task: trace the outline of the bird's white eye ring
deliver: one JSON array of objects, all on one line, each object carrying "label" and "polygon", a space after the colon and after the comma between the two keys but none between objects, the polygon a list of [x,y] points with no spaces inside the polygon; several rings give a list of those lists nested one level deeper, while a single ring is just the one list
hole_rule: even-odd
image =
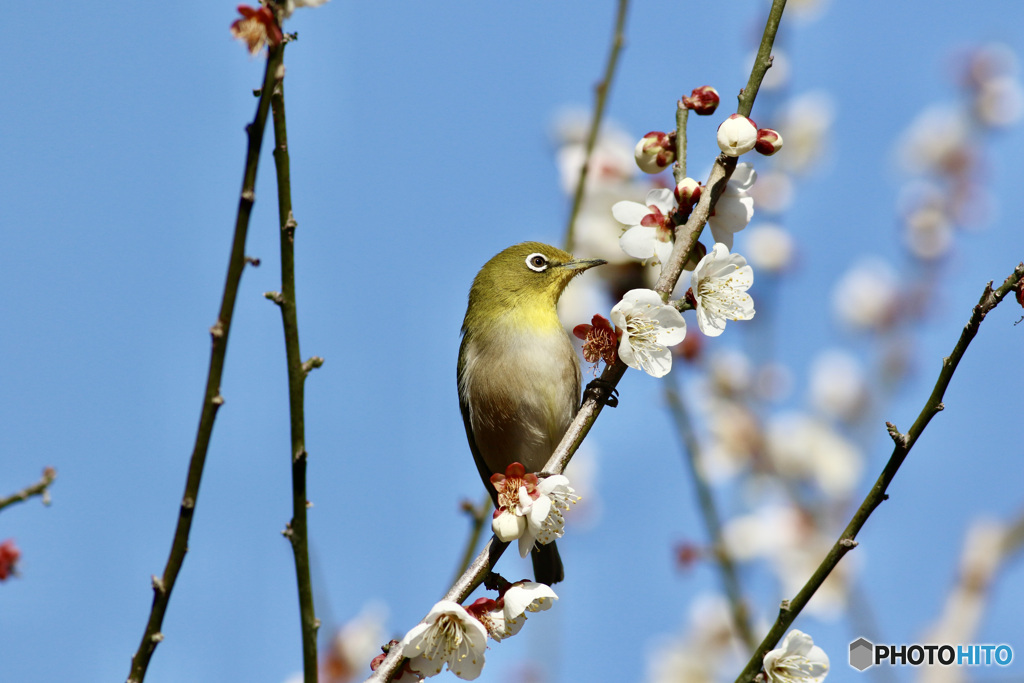
[{"label": "bird's white eye ring", "polygon": [[548,266],[548,260],[542,253],[531,253],[526,259],[526,265],[532,270],[536,272],[542,272],[546,270]]}]

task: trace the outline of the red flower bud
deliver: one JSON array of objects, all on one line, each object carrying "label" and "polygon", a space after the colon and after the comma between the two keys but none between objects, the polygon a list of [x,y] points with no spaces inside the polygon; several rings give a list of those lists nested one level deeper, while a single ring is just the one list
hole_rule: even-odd
[{"label": "red flower bud", "polygon": [[683,106],[694,111],[696,114],[704,116],[713,114],[720,102],[720,97],[715,88],[706,85],[694,89],[689,97],[683,97],[681,102]]},{"label": "red flower bud", "polygon": [[754,147],[756,151],[764,155],[769,156],[773,155],[781,149],[783,144],[782,136],[775,130],[766,128],[757,130],[757,140]]}]

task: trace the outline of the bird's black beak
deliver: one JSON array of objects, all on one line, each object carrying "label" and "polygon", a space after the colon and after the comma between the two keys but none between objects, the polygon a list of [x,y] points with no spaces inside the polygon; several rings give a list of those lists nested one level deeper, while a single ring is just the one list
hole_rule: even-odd
[{"label": "bird's black beak", "polygon": [[596,266],[604,265],[608,261],[601,259],[574,259],[563,264],[560,267],[579,273]]}]

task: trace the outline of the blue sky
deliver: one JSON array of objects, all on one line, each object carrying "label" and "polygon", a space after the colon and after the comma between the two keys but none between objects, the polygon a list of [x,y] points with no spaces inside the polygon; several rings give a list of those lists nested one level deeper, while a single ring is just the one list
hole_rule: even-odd
[{"label": "blue sky", "polygon": [[[263,66],[229,37],[232,2],[9,7],[0,181],[5,242],[0,265],[9,282],[0,337],[0,496],[35,480],[45,464],[59,469],[50,509],[32,501],[0,512],[0,540],[13,537],[22,551],[21,578],[0,584],[0,659],[4,680],[83,681],[123,679],[149,613],[151,575],[163,572],[194,437],[242,172],[245,124],[251,119]],[[306,384],[311,516],[318,610],[327,631],[374,600],[389,606],[388,629],[398,636],[412,626],[446,590],[467,529],[457,503],[481,493],[458,411],[454,381],[459,329],[472,276],[494,252],[527,238],[560,243],[568,206],[559,188],[549,129],[559,109],[590,106],[610,35],[614,3],[359,3],[335,0],[320,9],[298,11],[286,27],[300,36],[286,51],[286,90],[297,235],[298,292],[303,354],[327,358]],[[291,552],[279,533],[290,516],[288,417],[280,315],[261,295],[280,286],[272,159],[262,161],[247,252],[263,262],[244,273],[222,386],[223,394],[190,544],[147,681],[281,681],[302,666]],[[799,384],[806,376],[801,360],[823,344],[863,344],[843,337],[828,306],[837,275],[862,255],[877,254],[909,273],[895,227],[897,179],[891,151],[903,128],[927,105],[956,99],[950,76],[958,47],[997,40],[1024,55],[1024,5],[914,2],[831,3],[814,23],[785,22],[781,41],[792,63],[792,93],[825,88],[837,103],[831,162],[801,182],[787,221],[798,241],[802,268],[778,289],[776,342]],[[693,596],[718,586],[708,566],[680,575],[671,562],[675,542],[704,536],[656,379],[630,371],[620,386],[623,405],[602,415],[591,437],[599,462],[600,519],[561,544],[568,576],[555,609],[534,618],[522,636],[492,648],[482,680],[509,680],[517,660],[547,660],[553,680],[642,680],[653,641],[681,630]],[[1008,520],[1021,512],[1019,388],[1024,371],[1018,310],[1008,302],[987,319],[950,387],[946,402],[860,537],[861,584],[883,634],[894,642],[911,642],[937,613],[953,580],[964,530],[979,515]],[[716,85],[726,112],[746,78],[746,57],[760,33],[763,3],[637,2],[630,9],[628,39],[607,113],[633,136],[672,125],[675,99],[699,84]],[[914,331],[916,375],[880,410],[884,418],[909,427],[986,281],[1003,279],[1024,256],[1024,236],[1014,211],[1024,134],[1014,127],[989,141],[983,182],[999,205],[986,231],[961,234],[934,290],[935,314]],[[1024,600],[1024,570],[1017,561],[1002,571],[980,634],[985,642],[1009,642],[1024,657],[1017,606]],[[845,665],[845,645],[858,634],[848,622],[800,622],[833,655],[835,681],[856,678]],[[691,138],[691,169],[702,174],[716,155],[712,122],[696,121]],[[760,615],[772,615],[781,596],[753,569],[750,594]],[[881,421],[857,492],[865,492],[888,455]],[[527,566],[508,556],[501,567],[514,576]]]}]

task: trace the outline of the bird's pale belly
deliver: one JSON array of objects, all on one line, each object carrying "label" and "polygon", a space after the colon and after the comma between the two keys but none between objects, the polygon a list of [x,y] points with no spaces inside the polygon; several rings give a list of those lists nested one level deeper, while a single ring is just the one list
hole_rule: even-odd
[{"label": "bird's pale belly", "polygon": [[497,353],[472,354],[477,371],[473,376],[475,380],[467,388],[474,438],[485,465],[491,472],[504,472],[507,465],[517,461],[522,463],[528,471],[539,471],[554,450],[577,411],[579,398],[579,367],[575,351],[563,330],[559,329],[550,334],[534,335],[509,335],[503,340]]}]

